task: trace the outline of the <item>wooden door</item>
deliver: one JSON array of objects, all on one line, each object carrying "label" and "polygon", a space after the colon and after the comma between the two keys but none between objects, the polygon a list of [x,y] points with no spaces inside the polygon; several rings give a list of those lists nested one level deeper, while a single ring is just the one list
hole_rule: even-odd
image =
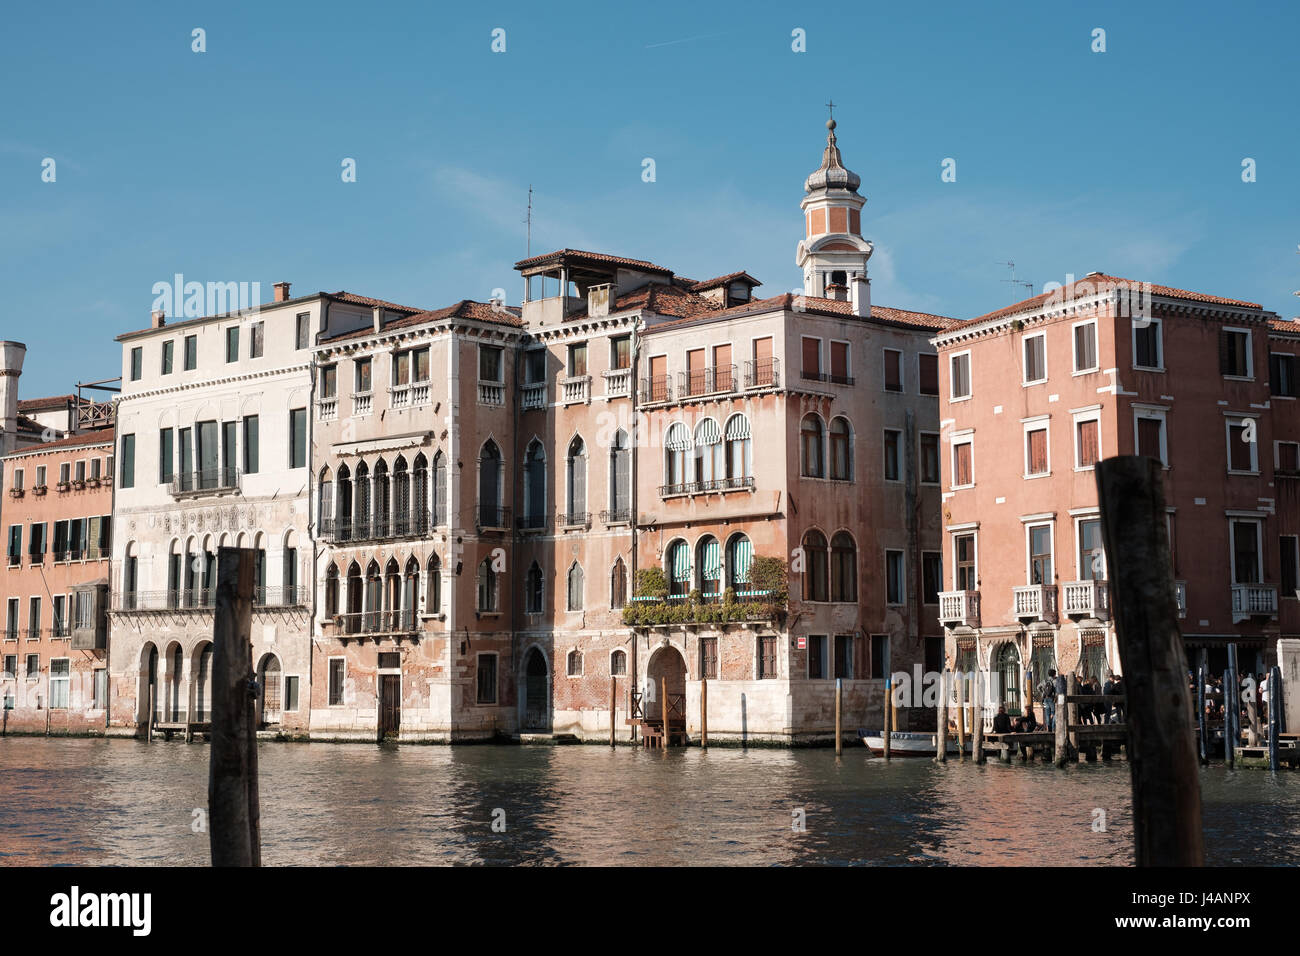
[{"label": "wooden door", "polygon": [[398,736],[400,726],[400,675],[394,674],[380,674],[380,685],[379,735],[381,739]]},{"label": "wooden door", "polygon": [[652,356],[650,360],[649,393],[649,401],[661,401],[667,399],[667,356]]}]

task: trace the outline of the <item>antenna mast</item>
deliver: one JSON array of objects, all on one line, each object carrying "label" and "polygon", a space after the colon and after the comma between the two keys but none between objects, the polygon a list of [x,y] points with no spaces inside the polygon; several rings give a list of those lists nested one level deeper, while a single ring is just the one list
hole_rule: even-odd
[{"label": "antenna mast", "polygon": [[1032,296],[1034,288],[1034,284],[1030,281],[1016,278],[1015,273],[1015,263],[1012,261],[1005,261],[998,264],[1006,266],[1010,269],[1010,277],[999,281],[1010,282],[1014,286],[1019,286],[1024,287]]},{"label": "antenna mast", "polygon": [[524,221],[527,227],[526,232],[526,258],[531,255],[531,230],[532,208],[532,200],[533,188],[530,183],[528,194],[527,214]]}]

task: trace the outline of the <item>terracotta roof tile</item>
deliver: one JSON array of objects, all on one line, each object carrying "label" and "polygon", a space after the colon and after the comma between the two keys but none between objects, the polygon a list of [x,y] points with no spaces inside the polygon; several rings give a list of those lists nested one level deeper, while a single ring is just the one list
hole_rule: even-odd
[{"label": "terracotta roof tile", "polygon": [[[73,394],[63,395],[32,399],[19,399],[18,408],[20,412],[36,410],[45,410],[65,407],[70,403],[75,406],[77,402],[77,396]],[[88,403],[88,400],[83,399],[83,403]]]},{"label": "terracotta roof tile", "polygon": [[402,311],[410,313],[416,313],[426,311],[419,307],[406,306],[382,300],[342,291],[329,294],[331,298],[351,304],[373,307],[377,306],[396,311]]},{"label": "terracotta roof tile", "polygon": [[[489,303],[483,303],[471,300],[462,300],[454,305],[435,310],[419,311],[388,322],[383,327],[382,332],[417,326],[450,318],[462,318],[514,327],[523,327],[518,307],[507,307],[503,310],[495,308]],[[365,337],[376,334],[372,328],[365,327],[322,339],[322,343],[330,343]]]},{"label": "terracotta roof tile", "polygon": [[115,430],[111,427],[88,431],[47,442],[41,442],[37,444],[16,449],[9,457],[16,455],[31,455],[64,448],[103,444],[112,444],[115,439]]},{"label": "terracotta roof tile", "polygon": [[[722,319],[779,310],[801,311],[816,314],[835,314],[854,318],[851,302],[786,293],[777,296],[756,300],[724,309],[714,308],[711,318]],[[937,315],[890,308],[873,304],[871,317],[859,320],[882,322],[910,327],[944,330],[953,325],[954,319]],[[658,323],[646,329],[647,334],[687,324],[697,319],[699,314],[667,322]],[[802,303],[796,303],[796,299],[802,299]]]},{"label": "terracotta roof tile", "polygon": [[1300,336],[1300,320],[1292,319],[1280,319],[1269,319],[1268,326],[1271,330],[1293,335]]},{"label": "terracotta roof tile", "polygon": [[726,285],[735,280],[744,279],[752,288],[763,284],[743,270],[710,279],[691,283],[689,287],[696,291],[704,291]]},{"label": "terracotta roof tile", "polygon": [[514,268],[518,270],[561,258],[619,266],[646,271],[651,271],[671,275],[670,270],[645,260],[640,260],[586,251],[565,248],[560,250],[524,259],[516,262]]}]

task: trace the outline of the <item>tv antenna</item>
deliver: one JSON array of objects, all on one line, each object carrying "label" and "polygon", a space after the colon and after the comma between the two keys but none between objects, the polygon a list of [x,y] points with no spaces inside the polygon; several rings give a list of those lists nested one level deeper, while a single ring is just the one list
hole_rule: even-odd
[{"label": "tv antenna", "polygon": [[998,264],[1004,265],[1010,269],[1010,277],[999,281],[1008,282],[1015,286],[1024,287],[1032,296],[1034,285],[1030,280],[1017,279],[1015,273],[1015,263],[1012,261],[1005,261]]},{"label": "tv antenna", "polygon": [[527,213],[524,222],[526,225],[526,257],[531,256],[531,231],[532,209],[532,200],[533,188],[530,183],[528,193]]}]

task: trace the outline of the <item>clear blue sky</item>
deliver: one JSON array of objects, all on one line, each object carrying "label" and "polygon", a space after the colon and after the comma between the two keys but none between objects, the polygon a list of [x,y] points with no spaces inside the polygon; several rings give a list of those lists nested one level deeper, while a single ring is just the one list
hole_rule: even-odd
[{"label": "clear blue sky", "polygon": [[[967,318],[1022,298],[1003,260],[1036,286],[1095,270],[1261,302],[1288,317],[1300,312],[1300,139],[1295,76],[1300,19],[1295,3],[882,4],[706,3],[316,3],[10,4],[0,40],[0,272],[6,292],[0,334],[29,344],[23,394],[54,394],[120,369],[114,334],[146,326],[155,284],[179,272],[196,281],[292,282],[294,294],[343,289],[431,308],[505,289],[518,302],[527,186],[535,186],[533,253],[569,245],[649,259],[696,278],[747,268],[771,295],[796,287],[802,179],[820,163],[827,98],[834,98],[844,161],[863,177],[864,233],[874,241],[873,301]],[[940,182],[943,158],[957,159],[957,182]],[[357,183],[340,181],[344,157],[357,160]],[[1241,182],[1242,158],[1257,160],[1257,182]],[[207,53],[191,52],[193,28],[206,29]],[[44,157],[56,159],[57,182],[40,181]],[[506,53],[491,52],[492,29],[506,29]],[[1090,51],[1095,27],[1106,29],[1107,53]],[[791,52],[793,29],[806,30],[807,53]],[[643,158],[655,159],[656,182],[642,182]]]}]

